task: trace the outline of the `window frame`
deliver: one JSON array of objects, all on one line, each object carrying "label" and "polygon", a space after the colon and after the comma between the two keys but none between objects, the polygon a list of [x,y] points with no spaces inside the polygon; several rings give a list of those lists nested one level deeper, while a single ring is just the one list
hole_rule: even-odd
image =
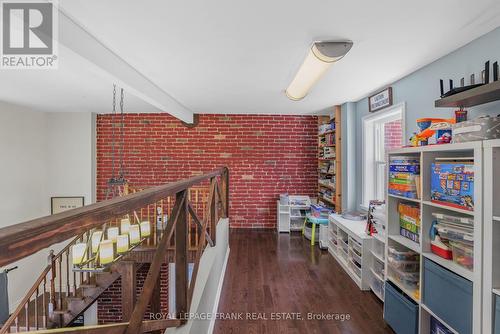
[{"label": "window frame", "polygon": [[[406,109],[406,103],[403,102],[362,117],[361,127],[362,131],[362,140],[361,144],[362,148],[362,166],[361,189],[362,190],[360,208],[367,210],[369,202],[373,197],[378,196],[383,193],[385,199],[385,184],[377,189],[377,180],[382,174],[384,179],[386,178],[386,160],[387,152],[382,152],[380,148],[384,146],[385,137],[383,124],[401,119],[402,140],[401,145],[404,145],[406,138],[406,123],[405,119]],[[367,147],[367,143],[371,143],[372,147]]]}]

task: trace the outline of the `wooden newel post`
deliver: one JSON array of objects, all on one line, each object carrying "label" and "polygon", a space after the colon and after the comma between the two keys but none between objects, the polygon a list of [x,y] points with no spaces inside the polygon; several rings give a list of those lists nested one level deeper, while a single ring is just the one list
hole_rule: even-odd
[{"label": "wooden newel post", "polygon": [[123,261],[119,264],[118,269],[121,275],[121,281],[122,295],[121,293],[122,301],[122,321],[129,321],[132,315],[135,306],[136,300],[136,264],[132,261]]},{"label": "wooden newel post", "polygon": [[[188,301],[188,220],[188,201],[187,198],[179,209],[179,213],[175,228],[175,293],[177,318],[182,320],[183,324],[187,319],[187,314],[189,310]],[[181,201],[185,195],[183,190],[183,192],[177,194],[176,201]]]},{"label": "wooden newel post", "polygon": [[55,251],[51,250],[48,259],[48,263],[49,263],[51,267],[50,286],[50,294],[49,298],[50,302],[48,311],[50,319],[54,321],[53,317],[55,309],[57,308],[56,303],[55,290],[56,268],[54,252]]}]

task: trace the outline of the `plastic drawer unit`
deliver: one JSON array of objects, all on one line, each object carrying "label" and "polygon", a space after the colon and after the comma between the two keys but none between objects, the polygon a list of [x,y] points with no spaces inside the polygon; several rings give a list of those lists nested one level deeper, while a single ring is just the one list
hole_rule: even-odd
[{"label": "plastic drawer unit", "polygon": [[499,296],[495,296],[495,307],[494,326],[494,334],[500,334],[500,298]]},{"label": "plastic drawer unit", "polygon": [[393,330],[398,334],[418,334],[418,305],[405,295],[396,287],[389,282],[385,282],[384,319]]},{"label": "plastic drawer unit", "polygon": [[473,289],[472,282],[444,268],[428,259],[424,259],[424,268],[423,273],[424,277],[423,296],[423,302],[428,307],[440,318],[444,321],[456,331],[462,334],[472,334],[472,299]]}]

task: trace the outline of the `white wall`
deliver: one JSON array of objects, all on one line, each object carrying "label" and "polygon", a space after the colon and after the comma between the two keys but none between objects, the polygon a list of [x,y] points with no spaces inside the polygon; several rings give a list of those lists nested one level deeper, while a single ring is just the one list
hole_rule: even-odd
[{"label": "white wall", "polygon": [[85,204],[89,204],[93,202],[93,190],[94,188],[92,180],[94,175],[93,170],[94,166],[93,162],[94,152],[93,146],[94,142],[93,131],[95,120],[94,115],[90,113],[69,112],[71,113],[47,113],[47,136],[48,140],[47,149],[47,192],[49,197],[56,196],[85,196]]},{"label": "white wall", "polygon": [[229,253],[229,219],[226,218],[219,221],[216,228],[216,245],[205,249],[199,263],[199,270],[196,278],[196,282],[190,307],[190,313],[195,314],[201,317],[205,315],[210,319],[189,319],[186,324],[177,328],[169,328],[164,332],[167,334],[182,334],[195,333],[200,334],[205,333],[210,334],[213,332],[215,323],[215,315],[218,310],[218,306],[226,269]]},{"label": "white wall", "polygon": [[[92,113],[48,113],[36,112],[5,103],[0,103],[0,218],[0,228],[50,214],[50,196],[85,196],[85,203],[90,204],[93,199],[93,163],[94,149],[92,136],[95,122]],[[16,306],[47,263],[48,248],[8,266],[20,266],[9,274],[9,297],[11,309]],[[62,244],[51,246],[56,251],[61,248]]]}]

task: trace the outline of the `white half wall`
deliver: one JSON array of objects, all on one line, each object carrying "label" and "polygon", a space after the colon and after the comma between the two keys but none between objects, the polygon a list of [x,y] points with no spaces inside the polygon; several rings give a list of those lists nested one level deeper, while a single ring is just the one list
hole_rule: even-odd
[{"label": "white half wall", "polygon": [[[37,112],[0,101],[0,152],[2,159],[0,166],[0,215],[0,228],[19,223],[50,214],[50,197],[55,196],[85,196],[85,204],[90,204],[94,199],[93,188],[94,181],[93,162],[95,151],[92,136],[95,122],[92,114],[87,112],[65,113],[49,113]],[[6,268],[16,266],[20,267],[9,274],[9,301],[11,311],[15,308],[47,263],[48,248],[12,264]],[[56,251],[62,247],[63,243],[50,247]]]},{"label": "white half wall", "polygon": [[[177,328],[170,328],[166,330],[165,334],[181,334],[194,333],[199,334],[208,333],[212,333],[215,325],[215,314],[217,311],[229,254],[229,219],[221,219],[217,225],[216,238],[216,245],[213,247],[207,247],[200,260],[196,283],[190,308],[190,313],[196,315],[193,320],[188,320],[186,324]],[[208,319],[203,320],[197,319],[208,315]]]}]

